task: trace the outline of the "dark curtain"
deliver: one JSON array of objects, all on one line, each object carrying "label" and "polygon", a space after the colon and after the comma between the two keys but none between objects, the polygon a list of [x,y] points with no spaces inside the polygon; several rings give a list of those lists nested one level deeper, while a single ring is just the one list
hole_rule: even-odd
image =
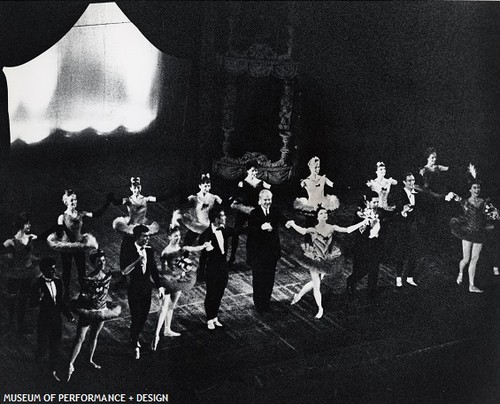
[{"label": "dark curtain", "polygon": [[81,1],[61,2],[19,2],[7,1],[0,3],[0,66],[1,70],[0,77],[0,157],[2,165],[6,163],[9,154],[10,144],[10,130],[8,114],[8,103],[6,78],[3,72],[3,66],[13,67],[23,64],[38,56],[55,44],[66,34],[82,15],[89,3]]},{"label": "dark curtain", "polygon": [[210,2],[196,1],[118,1],[117,4],[127,17],[154,46],[166,54],[179,58],[197,60],[199,56],[201,37],[201,31],[204,11]]},{"label": "dark curtain", "polygon": [[[2,71],[0,75],[0,157],[2,162],[6,162],[10,146],[10,135],[6,78],[3,72],[3,66],[17,66],[25,63],[43,53],[63,37],[73,26],[84,12],[90,2],[86,1],[67,1],[21,2],[7,1],[0,3],[0,67]],[[191,2],[181,1],[122,1],[117,3],[121,10],[151,43],[164,53],[179,58],[198,60],[201,40],[201,33],[204,11],[210,2],[195,1]]]}]

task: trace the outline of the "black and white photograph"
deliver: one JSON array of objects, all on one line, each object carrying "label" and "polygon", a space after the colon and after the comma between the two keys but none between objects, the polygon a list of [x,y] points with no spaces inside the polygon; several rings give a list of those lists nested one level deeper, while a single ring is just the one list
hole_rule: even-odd
[{"label": "black and white photograph", "polygon": [[88,402],[201,404],[368,403],[425,403],[492,404],[500,401],[500,1],[131,1],[1,1],[0,10],[0,403],[65,403]]}]

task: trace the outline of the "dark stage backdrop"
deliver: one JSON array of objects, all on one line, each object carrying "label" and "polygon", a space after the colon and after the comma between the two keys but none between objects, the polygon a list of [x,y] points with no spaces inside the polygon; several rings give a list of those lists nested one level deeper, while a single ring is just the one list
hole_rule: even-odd
[{"label": "dark stage backdrop", "polygon": [[[500,5],[495,2],[288,2],[295,31],[294,59],[300,63],[300,74],[297,82],[300,95],[300,117],[295,126],[299,177],[307,173],[306,162],[313,154],[322,157],[324,171],[341,187],[360,186],[373,174],[375,161],[384,160],[388,166],[388,174],[395,176],[408,169],[414,170],[425,163],[424,149],[428,146],[437,146],[441,162],[457,170],[457,178],[464,175],[465,166],[472,161],[488,176],[489,183],[498,190],[499,153],[497,135],[500,131],[500,120],[498,112],[500,85],[500,54],[497,50],[500,37]],[[172,68],[181,68],[183,80],[189,80],[187,99],[168,100],[177,107],[165,113],[158,131],[165,133],[173,118],[190,127],[183,131],[187,141],[200,135],[200,126],[213,128],[213,139],[221,140],[220,117],[216,112],[217,95],[213,97],[213,105],[205,108],[212,123],[199,122],[201,112],[196,101],[203,98],[204,83],[196,82],[216,59],[199,51],[207,35],[216,35],[215,42],[220,46],[225,43],[224,19],[233,2],[210,2],[218,14],[208,17],[210,7],[184,7],[181,2],[172,2],[172,7],[155,2],[126,2],[122,9],[147,35],[150,41],[170,55],[185,57],[188,64]],[[283,23],[283,2],[252,3],[247,8],[249,18],[262,11],[270,22]],[[168,41],[170,14],[183,17],[178,19],[182,24],[172,43]],[[254,130],[262,137],[262,131],[275,126],[274,117],[267,122],[255,122],[254,127],[246,128],[247,134]],[[270,100],[264,96],[260,100],[264,116],[277,107],[265,104]],[[248,105],[237,106],[242,113],[249,112]],[[138,12],[147,4],[147,12]],[[217,52],[216,46],[205,50]],[[216,95],[223,89],[215,87]],[[148,12],[157,6],[156,13]]]},{"label": "dark stage backdrop", "polygon": [[498,135],[500,131],[500,54],[497,50],[500,37],[500,4],[480,2],[310,2],[295,3],[298,25],[296,56],[301,62],[301,84],[303,94],[301,136],[303,165],[310,154],[319,154],[338,182],[354,183],[373,175],[375,162],[382,160],[388,164],[389,176],[425,165],[424,149],[429,146],[436,146],[442,163],[456,167],[461,174],[470,160],[475,163],[497,184],[499,156]]}]

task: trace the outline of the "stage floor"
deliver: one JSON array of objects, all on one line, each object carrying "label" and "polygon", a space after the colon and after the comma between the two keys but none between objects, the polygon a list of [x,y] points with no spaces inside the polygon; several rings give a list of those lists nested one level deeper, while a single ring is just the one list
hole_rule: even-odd
[{"label": "stage floor", "polygon": [[[88,363],[88,348],[84,347],[77,361],[71,381],[56,383],[33,358],[36,341],[36,309],[27,312],[29,328],[27,334],[19,335],[8,321],[3,301],[0,331],[0,393],[87,393],[168,394],[171,403],[218,403],[395,402],[447,402],[492,403],[500,397],[499,334],[500,280],[493,276],[487,249],[478,267],[478,285],[485,289],[485,294],[473,294],[455,283],[460,250],[459,244],[452,241],[444,250],[429,249],[423,244],[416,279],[420,286],[397,289],[394,284],[394,267],[389,261],[380,267],[378,306],[367,305],[362,282],[354,300],[347,304],[344,283],[351,270],[352,235],[342,235],[339,241],[344,248],[342,270],[324,280],[322,287],[325,313],[322,319],[315,319],[316,308],[312,294],[306,296],[296,305],[290,306],[292,297],[310,277],[300,248],[301,236],[291,230],[281,229],[283,258],[279,261],[273,297],[273,311],[264,315],[256,314],[252,301],[251,272],[245,264],[245,236],[241,237],[237,263],[232,269],[219,316],[225,327],[211,332],[206,328],[203,304],[205,287],[202,282],[182,296],[174,315],[173,329],[183,334],[175,338],[162,337],[156,353],[144,348],[141,360],[135,360],[127,343],[130,319],[125,287],[117,283],[121,275],[116,274],[111,287],[111,297],[123,308],[121,317],[107,322],[101,333],[95,356],[102,369],[94,370]],[[116,139],[74,143],[69,141],[13,150],[10,166],[3,176],[0,225],[2,241],[13,236],[10,225],[16,214],[24,210],[32,214],[33,231],[37,233],[51,226],[65,209],[60,198],[66,186],[72,186],[78,196],[80,210],[96,210],[103,202],[108,191],[126,197],[130,176],[141,176],[144,196],[172,192],[172,199],[151,205],[147,216],[161,225],[160,233],[151,240],[158,252],[166,245],[166,229],[173,211],[185,196],[196,192],[196,162],[188,147],[151,142],[142,138],[131,138],[126,142]],[[109,264],[117,272],[120,237],[111,227],[113,219],[124,214],[122,207],[110,207],[103,217],[85,220],[86,230],[94,235],[107,254]],[[290,186],[276,188],[276,201],[290,218],[301,220],[290,208],[293,197]],[[348,225],[354,211],[350,195],[339,195],[342,206],[333,219]],[[64,322],[62,369],[68,360],[76,325]],[[155,296],[143,337],[148,344],[153,336],[158,306]],[[227,198],[234,185],[215,178],[212,192]],[[40,255],[56,255],[43,245],[37,250]],[[75,268],[73,275],[73,294],[78,292]]]}]

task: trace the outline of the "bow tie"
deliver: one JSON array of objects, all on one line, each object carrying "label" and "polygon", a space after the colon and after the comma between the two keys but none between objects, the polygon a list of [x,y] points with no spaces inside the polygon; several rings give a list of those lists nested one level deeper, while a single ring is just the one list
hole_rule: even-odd
[{"label": "bow tie", "polygon": [[217,231],[222,231],[224,228],[224,226],[219,226],[221,227],[217,227],[216,230]]}]

